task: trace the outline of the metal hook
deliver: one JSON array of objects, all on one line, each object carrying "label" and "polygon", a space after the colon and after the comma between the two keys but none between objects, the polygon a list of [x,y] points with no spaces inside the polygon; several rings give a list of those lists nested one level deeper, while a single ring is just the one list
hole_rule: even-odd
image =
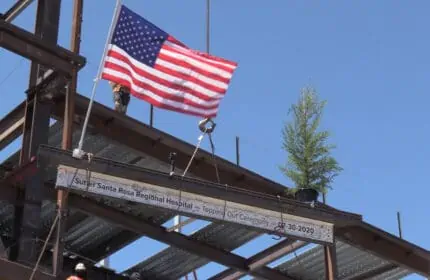
[{"label": "metal hook", "polygon": [[[201,120],[198,125],[201,132],[210,134],[211,133],[213,132],[216,126],[216,124],[211,118],[208,118]],[[209,126],[208,127],[206,126],[209,122]]]}]

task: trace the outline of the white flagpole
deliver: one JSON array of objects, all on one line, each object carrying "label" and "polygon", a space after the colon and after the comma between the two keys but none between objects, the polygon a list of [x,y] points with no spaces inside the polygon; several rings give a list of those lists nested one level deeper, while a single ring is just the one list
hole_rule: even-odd
[{"label": "white flagpole", "polygon": [[79,158],[83,158],[84,153],[82,149],[88,123],[91,112],[92,106],[93,104],[98,83],[101,77],[102,69],[104,65],[105,60],[109,42],[111,41],[113,34],[115,24],[116,25],[119,15],[121,3],[121,0],[117,0],[114,12],[106,41],[104,48],[103,54],[100,62],[98,70],[97,75],[94,80],[90,101],[88,106],[87,111],[82,130],[81,135],[78,146],[78,148],[74,149],[73,153],[73,157]]}]

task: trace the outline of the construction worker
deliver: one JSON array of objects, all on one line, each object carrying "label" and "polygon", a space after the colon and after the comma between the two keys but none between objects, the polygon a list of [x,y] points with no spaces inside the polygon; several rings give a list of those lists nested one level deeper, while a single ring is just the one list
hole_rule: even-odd
[{"label": "construction worker", "polygon": [[83,263],[79,263],[75,266],[74,271],[74,275],[71,276],[66,279],[68,280],[87,280],[87,271],[85,266]]},{"label": "construction worker", "polygon": [[110,84],[112,88],[113,94],[114,107],[115,111],[119,112],[123,114],[126,114],[128,105],[130,101],[130,90],[129,88],[118,83],[113,82],[109,81],[109,85]]}]

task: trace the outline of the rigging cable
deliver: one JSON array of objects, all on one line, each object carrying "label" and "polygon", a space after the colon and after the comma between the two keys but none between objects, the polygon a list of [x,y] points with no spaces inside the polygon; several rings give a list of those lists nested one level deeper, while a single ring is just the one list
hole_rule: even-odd
[{"label": "rigging cable", "polygon": [[24,58],[22,58],[17,64],[5,77],[0,83],[0,87],[9,79],[16,70],[18,70],[18,69],[21,65],[24,60]]},{"label": "rigging cable", "polygon": [[54,229],[59,219],[59,215],[57,212],[57,214],[49,232],[47,237],[45,241],[42,249],[40,253],[37,261],[32,271],[32,273],[29,279],[30,280],[32,280],[33,279],[38,267],[43,255],[45,251]]}]

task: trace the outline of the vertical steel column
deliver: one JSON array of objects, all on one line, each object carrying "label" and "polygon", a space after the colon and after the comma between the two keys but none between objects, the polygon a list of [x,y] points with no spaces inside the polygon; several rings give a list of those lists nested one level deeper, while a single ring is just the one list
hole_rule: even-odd
[{"label": "vertical steel column", "polygon": [[[336,241],[332,246],[328,246],[328,245],[324,246],[324,250],[325,270],[325,279],[330,280],[337,280],[338,278],[337,262],[336,255]],[[326,204],[326,195],[327,194],[323,193],[323,203]]]},{"label": "vertical steel column", "polygon": [[[53,274],[58,275],[62,272],[63,266],[64,237],[68,213],[67,204],[68,192],[64,190],[59,190],[57,193],[57,206],[59,218],[56,234],[53,256]],[[68,150],[72,149],[73,126],[75,106],[75,100],[78,78],[78,69],[74,68],[72,72],[71,80],[67,88],[65,108],[63,129],[62,148]],[[75,0],[74,5],[73,18],[71,36],[71,50],[75,53],[80,53],[81,32],[83,8],[83,0]]]},{"label": "vertical steel column", "polygon": [[[35,175],[25,181],[25,191],[17,193],[17,202],[15,208],[14,231],[14,241],[16,245],[11,248],[11,252],[10,259],[17,260],[27,263],[33,263],[36,261],[38,250],[35,238],[39,235],[41,204],[43,197],[43,175],[42,171],[38,171]],[[33,96],[27,96],[26,109],[22,146],[20,158],[20,164],[24,164],[36,155],[39,145],[47,143],[48,139],[51,104],[44,102],[37,93]],[[38,3],[35,27],[35,34],[39,36],[49,43],[57,45],[61,0],[39,0]],[[30,76],[29,87],[34,86],[38,78],[42,76],[46,70],[43,66],[32,62]]]},{"label": "vertical steel column", "polygon": [[329,246],[325,246],[324,248],[325,262],[325,275],[326,275],[325,279],[330,280],[337,280],[338,278],[337,262],[336,257],[336,243],[333,244],[335,245]]}]

